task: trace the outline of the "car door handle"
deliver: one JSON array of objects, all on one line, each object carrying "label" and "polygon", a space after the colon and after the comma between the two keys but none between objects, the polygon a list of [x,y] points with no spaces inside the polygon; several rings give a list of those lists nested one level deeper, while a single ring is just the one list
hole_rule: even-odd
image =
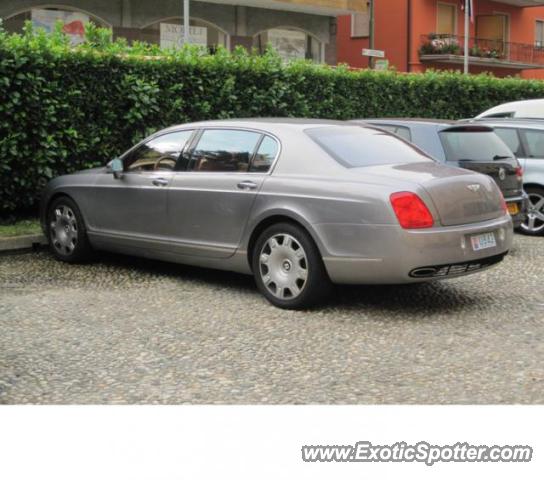
[{"label": "car door handle", "polygon": [[167,179],[163,178],[155,178],[157,179],[153,179],[152,184],[155,186],[164,186],[168,185],[169,181]]},{"label": "car door handle", "polygon": [[253,190],[257,188],[257,184],[251,181],[243,181],[239,183],[238,182],[237,186],[239,189],[244,190]]}]

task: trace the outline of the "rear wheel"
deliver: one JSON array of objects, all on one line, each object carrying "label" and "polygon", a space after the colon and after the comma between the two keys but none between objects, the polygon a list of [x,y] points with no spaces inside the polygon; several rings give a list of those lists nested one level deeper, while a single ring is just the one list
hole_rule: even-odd
[{"label": "rear wheel", "polygon": [[544,189],[536,187],[527,187],[525,190],[529,197],[529,206],[527,216],[521,226],[520,230],[524,233],[531,235],[544,235]]},{"label": "rear wheel", "polygon": [[252,266],[257,285],[262,294],[275,306],[287,309],[302,309],[311,307],[325,300],[331,288],[331,284],[324,267],[322,259],[318,250],[308,233],[296,225],[289,223],[280,223],[267,228],[261,233],[254,247],[252,257]]},{"label": "rear wheel", "polygon": [[57,259],[72,263],[82,262],[88,260],[91,255],[91,248],[88,241],[84,222],[80,211],[76,203],[70,198],[64,196],[56,199],[51,204],[47,213],[47,228],[48,238],[51,250]]}]

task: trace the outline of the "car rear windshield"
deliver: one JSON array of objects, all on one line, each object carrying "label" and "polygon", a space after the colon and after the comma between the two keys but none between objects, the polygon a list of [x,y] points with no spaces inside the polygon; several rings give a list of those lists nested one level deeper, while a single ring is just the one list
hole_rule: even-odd
[{"label": "car rear windshield", "polygon": [[445,152],[447,161],[455,162],[462,161],[491,161],[497,157],[513,157],[512,153],[503,141],[492,131],[443,131],[439,133]]},{"label": "car rear windshield", "polygon": [[434,161],[417,148],[395,136],[378,129],[354,126],[334,126],[332,127],[318,127],[305,130],[306,134],[339,163],[348,168],[352,168],[386,164],[399,164]]}]

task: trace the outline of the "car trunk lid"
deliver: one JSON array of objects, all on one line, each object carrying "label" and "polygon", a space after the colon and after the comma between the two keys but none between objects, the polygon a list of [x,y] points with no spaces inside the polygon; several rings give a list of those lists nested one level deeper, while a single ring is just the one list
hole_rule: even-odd
[{"label": "car trunk lid", "polygon": [[[430,199],[440,222],[444,226],[451,226],[474,223],[490,220],[504,215],[501,193],[492,178],[459,168],[446,166],[435,162],[423,162],[419,163],[370,166],[356,169],[368,179],[370,176],[394,179],[416,185],[424,190]],[[413,188],[416,193],[419,189]]]},{"label": "car trunk lid", "polygon": [[442,225],[447,226],[474,223],[494,219],[504,214],[501,196],[499,191],[491,178],[486,176],[472,174],[453,176],[447,179],[435,179],[421,184],[431,197],[439,215]]}]

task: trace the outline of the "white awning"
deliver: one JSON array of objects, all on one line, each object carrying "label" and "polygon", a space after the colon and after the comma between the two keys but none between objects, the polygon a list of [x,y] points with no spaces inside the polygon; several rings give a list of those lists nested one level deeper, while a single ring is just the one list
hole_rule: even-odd
[{"label": "white awning", "polygon": [[544,6],[544,1],[542,0],[493,0],[497,3],[501,3],[519,7],[538,6]]},{"label": "white awning", "polygon": [[[365,1],[359,0],[232,0],[227,3],[233,5],[245,6],[259,8],[287,11],[329,16],[335,16],[352,13],[359,13],[367,11],[367,5]],[[206,2],[224,4],[228,2],[219,0],[205,0]]]}]

